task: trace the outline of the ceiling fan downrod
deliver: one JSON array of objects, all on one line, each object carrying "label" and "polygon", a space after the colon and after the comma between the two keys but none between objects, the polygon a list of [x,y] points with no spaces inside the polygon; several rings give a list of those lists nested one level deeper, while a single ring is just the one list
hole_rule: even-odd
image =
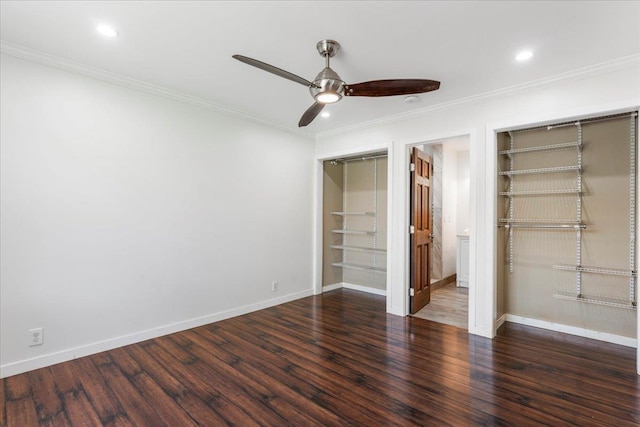
[{"label": "ceiling fan downrod", "polygon": [[339,43],[333,40],[322,40],[316,45],[319,54],[325,58],[326,66],[316,77],[309,88],[311,94],[316,101],[323,104],[334,103],[338,101],[343,97],[345,89],[345,83],[335,71],[330,68],[330,58],[334,56],[340,48]]}]

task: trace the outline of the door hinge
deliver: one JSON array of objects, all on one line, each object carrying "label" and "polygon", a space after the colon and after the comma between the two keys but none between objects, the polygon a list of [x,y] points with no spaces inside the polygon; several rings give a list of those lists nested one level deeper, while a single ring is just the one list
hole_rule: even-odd
[{"label": "door hinge", "polygon": [[410,170],[411,172],[415,171],[415,163],[410,163]]},{"label": "door hinge", "polygon": [[409,229],[409,233],[412,234],[416,233],[415,232],[415,228],[412,224]]},{"label": "door hinge", "polygon": [[409,296],[413,297],[415,293],[414,292],[414,288],[409,288]]}]

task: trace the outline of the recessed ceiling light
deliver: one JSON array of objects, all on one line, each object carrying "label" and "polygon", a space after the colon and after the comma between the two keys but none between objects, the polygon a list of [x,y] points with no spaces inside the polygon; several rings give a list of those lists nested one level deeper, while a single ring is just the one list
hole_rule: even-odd
[{"label": "recessed ceiling light", "polygon": [[321,117],[326,118],[330,117],[330,113],[327,111],[321,113]]},{"label": "recessed ceiling light", "polygon": [[405,97],[404,100],[407,103],[415,103],[419,101],[419,97],[415,95],[409,95]]},{"label": "recessed ceiling light", "polygon": [[106,37],[112,38],[118,36],[118,32],[112,27],[108,25],[102,24],[98,26],[97,25],[96,29],[99,33]]},{"label": "recessed ceiling light", "polygon": [[522,51],[518,53],[516,57],[516,60],[521,62],[524,61],[528,60],[533,56],[533,52],[529,51]]}]

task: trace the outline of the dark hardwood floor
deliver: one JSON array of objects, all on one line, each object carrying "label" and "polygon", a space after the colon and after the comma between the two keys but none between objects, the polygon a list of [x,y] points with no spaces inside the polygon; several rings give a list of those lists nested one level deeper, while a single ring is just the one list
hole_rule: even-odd
[{"label": "dark hardwood floor", "polygon": [[413,317],[403,318],[385,314],[385,298],[342,289],[220,322],[0,380],[0,425],[25,427],[32,426],[147,426],[236,425],[240,426],[385,425],[516,425],[637,426],[640,422],[640,378],[636,375],[634,349],[507,323],[493,341],[470,335],[464,330]]}]

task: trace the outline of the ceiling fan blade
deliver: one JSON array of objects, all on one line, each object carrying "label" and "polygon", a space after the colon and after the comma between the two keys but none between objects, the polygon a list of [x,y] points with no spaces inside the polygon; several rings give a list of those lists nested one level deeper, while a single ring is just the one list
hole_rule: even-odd
[{"label": "ceiling fan blade", "polygon": [[285,78],[303,85],[309,87],[313,84],[309,81],[292,73],[286,71],[258,60],[241,55],[232,55],[233,58],[247,64],[258,68],[276,75]]},{"label": "ceiling fan blade", "polygon": [[384,96],[405,95],[429,92],[436,90],[441,86],[439,81],[420,79],[395,79],[393,80],[378,80],[346,85],[345,92],[345,96],[358,96],[377,97]]},{"label": "ceiling fan blade", "polygon": [[322,110],[324,108],[325,104],[320,103],[316,102],[308,108],[302,116],[298,124],[299,127],[303,127],[306,126],[312,122]]}]

